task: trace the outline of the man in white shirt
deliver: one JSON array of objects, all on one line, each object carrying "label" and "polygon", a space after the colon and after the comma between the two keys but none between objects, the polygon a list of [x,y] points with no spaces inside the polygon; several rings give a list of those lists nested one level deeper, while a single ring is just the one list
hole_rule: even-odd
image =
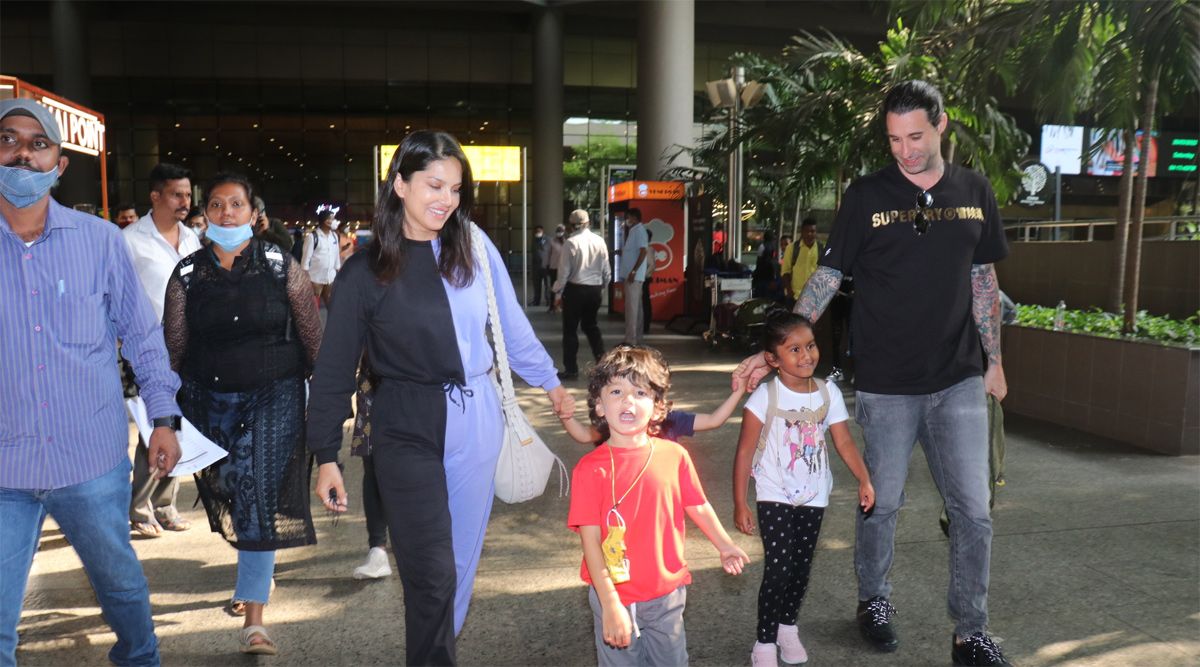
[{"label": "man in white shirt", "polygon": [[336,232],[339,222],[332,211],[326,210],[318,214],[318,227],[305,237],[301,262],[301,267],[308,272],[315,294],[327,308],[332,284],[341,265],[340,240]]},{"label": "man in white shirt", "polygon": [[[159,163],[149,174],[152,208],[147,214],[121,231],[130,252],[135,270],[159,320],[162,320],[167,282],[179,260],[202,248],[197,234],[184,224],[191,205],[191,184],[188,170],[173,164]],[[190,522],[180,516],[175,506],[179,479],[170,477],[154,480],[148,459],[148,449],[140,435],[133,463],[133,487],[129,513],[131,525],[136,532],[147,537],[160,537],[163,529],[180,531],[190,529]]]},{"label": "man in white shirt", "polygon": [[587,336],[595,361],[604,353],[604,346],[597,320],[597,313],[601,304],[603,290],[611,280],[608,249],[603,239],[589,229],[589,214],[583,210],[574,210],[569,217],[569,227],[579,231],[566,240],[557,265],[557,276],[552,288],[555,294],[555,305],[563,310],[563,353],[564,371],[558,374],[560,379],[571,380],[578,378],[577,352],[579,347],[577,330],[580,326]]},{"label": "man in white shirt", "polygon": [[620,272],[623,283],[625,326],[625,335],[624,342],[635,345],[641,345],[644,339],[643,324],[642,296],[643,286],[646,276],[646,260],[649,249],[649,240],[646,228],[642,223],[640,209],[630,208],[626,213],[627,226],[625,240],[620,255]]}]

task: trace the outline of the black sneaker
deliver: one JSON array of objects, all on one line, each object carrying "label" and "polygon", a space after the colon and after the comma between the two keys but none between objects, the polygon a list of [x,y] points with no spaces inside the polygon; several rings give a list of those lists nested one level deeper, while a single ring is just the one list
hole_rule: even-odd
[{"label": "black sneaker", "polygon": [[865,601],[860,601],[857,610],[857,619],[860,630],[864,638],[876,649],[883,652],[893,652],[897,650],[899,643],[891,618],[897,614],[896,609],[883,596],[877,596]]},{"label": "black sneaker", "polygon": [[959,641],[957,637],[952,637],[952,661],[954,665],[973,666],[988,666],[1011,667],[1011,663],[1005,658],[1000,648],[989,636],[981,631]]}]

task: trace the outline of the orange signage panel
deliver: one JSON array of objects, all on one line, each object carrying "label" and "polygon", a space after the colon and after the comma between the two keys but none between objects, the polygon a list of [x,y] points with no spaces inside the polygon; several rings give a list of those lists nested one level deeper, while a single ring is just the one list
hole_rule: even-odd
[{"label": "orange signage panel", "polygon": [[683,182],[669,181],[665,182],[657,181],[627,181],[610,186],[608,197],[608,203],[631,200],[681,200],[685,198],[685,190]]}]

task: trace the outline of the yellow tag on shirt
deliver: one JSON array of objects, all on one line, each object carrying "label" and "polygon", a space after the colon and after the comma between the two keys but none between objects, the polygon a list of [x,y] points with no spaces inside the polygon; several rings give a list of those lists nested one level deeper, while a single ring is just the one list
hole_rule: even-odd
[{"label": "yellow tag on shirt", "polygon": [[615,526],[608,525],[608,534],[602,543],[602,550],[611,581],[616,585],[630,580],[629,567],[629,562],[625,555],[627,550],[624,538],[626,529],[623,517],[614,509],[610,511],[610,515],[615,515],[619,523]]}]

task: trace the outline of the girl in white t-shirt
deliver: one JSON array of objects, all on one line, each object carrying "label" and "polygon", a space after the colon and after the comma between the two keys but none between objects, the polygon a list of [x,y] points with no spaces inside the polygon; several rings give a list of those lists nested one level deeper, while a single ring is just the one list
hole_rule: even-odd
[{"label": "girl in white t-shirt", "polygon": [[758,598],[757,641],[750,656],[753,666],[777,665],[777,655],[790,665],[805,662],[808,657],[795,625],[799,607],[806,591],[813,555],[833,482],[825,437],[826,429],[832,434],[835,448],[859,483],[858,496],[862,511],[870,511],[876,498],[864,462],[847,427],[848,413],[838,386],[812,377],[819,359],[811,322],[801,316],[784,310],[767,316],[763,342],[767,362],[778,371],[776,378],[759,386],[746,402],[734,468],[735,526],[745,534],[754,534],[755,524],[747,500],[748,479],[754,474],[758,521],[764,548],[764,572]]}]

